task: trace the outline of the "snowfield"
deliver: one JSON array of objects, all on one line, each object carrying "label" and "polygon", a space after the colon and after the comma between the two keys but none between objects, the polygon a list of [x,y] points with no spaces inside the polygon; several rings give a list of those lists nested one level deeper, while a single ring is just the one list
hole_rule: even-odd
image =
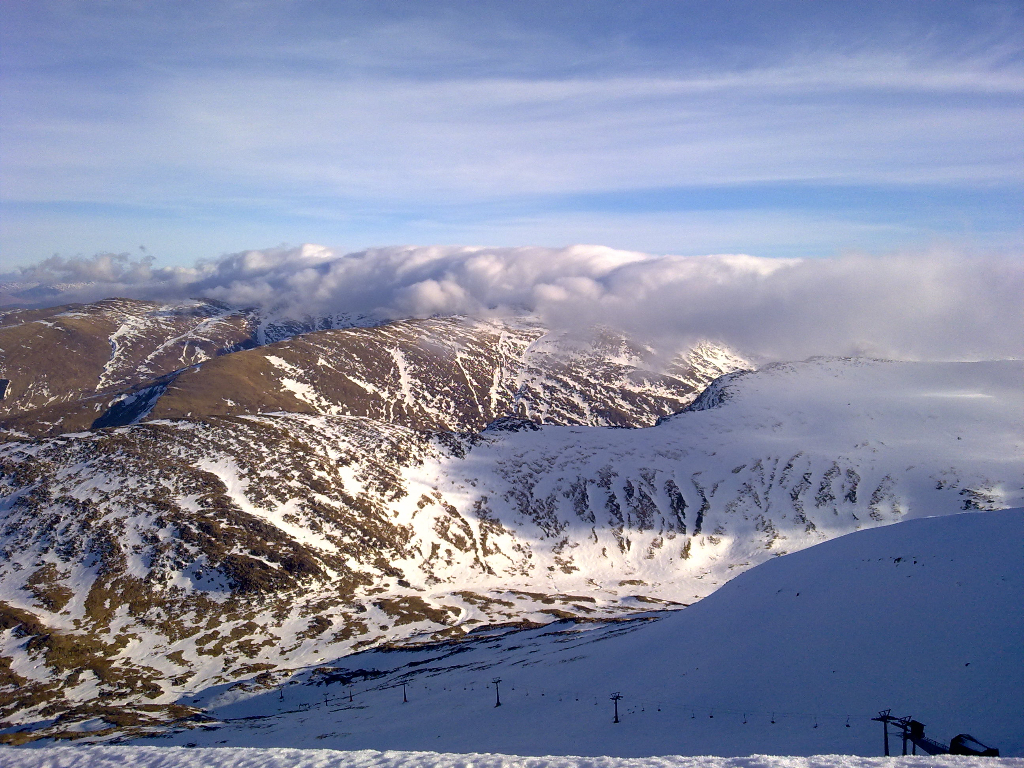
[{"label": "snowfield", "polygon": [[89,747],[85,748],[50,748],[27,751],[0,748],[0,757],[8,768],[120,768],[129,764],[137,768],[891,768],[1018,768],[1024,765],[1024,759],[953,757],[864,758],[845,755],[825,755],[798,757],[756,755],[736,758],[670,756],[641,758],[586,757],[527,757],[493,754],[450,754],[430,752],[401,752],[231,748],[197,749],[141,747]]},{"label": "snowfield", "polygon": [[[991,617],[969,601],[1003,599],[957,586],[1021,558],[1000,529],[978,537],[961,576],[930,569],[943,586],[935,592],[905,564],[920,552],[909,544],[892,549],[902,576],[894,583],[888,571],[853,573],[819,604],[807,598],[834,567],[824,562],[742,609],[719,609],[738,586],[658,622],[606,623],[707,597],[748,569],[767,563],[758,580],[806,561],[781,557],[857,531],[884,544],[896,533],[868,534],[865,529],[945,515],[974,535],[962,512],[1024,506],[1024,365],[1019,361],[920,364],[829,357],[721,377],[688,409],[644,430],[544,425],[506,419],[479,433],[422,432],[363,417],[285,414],[155,422],[1,446],[0,550],[0,658],[9,660],[3,735],[18,739],[84,732],[95,742],[127,734],[141,735],[204,709],[234,723],[194,737],[240,745],[416,749],[534,754],[875,754],[860,730],[881,707],[917,716],[946,739],[963,729],[1004,749],[1024,730],[1006,721],[1003,699],[1020,702],[1004,684],[1016,674],[981,646],[963,646]],[[572,702],[603,713],[609,692],[622,689],[626,714],[648,722],[635,737],[612,743],[602,720],[565,709]],[[500,733],[487,721],[488,668],[509,681]],[[940,673],[922,661],[946,646],[929,646],[966,609]],[[393,688],[408,674],[415,696],[393,725]],[[689,740],[665,736],[684,716],[695,724],[700,710],[706,722]],[[927,611],[908,624],[907,590],[916,583]],[[358,703],[338,700],[343,678],[365,694]],[[462,742],[453,741],[445,718],[463,719]],[[877,649],[878,660],[846,657],[856,647]],[[994,612],[1001,621],[1019,612],[1019,598]],[[849,637],[815,621],[846,622],[850,611]],[[514,699],[529,691],[531,705],[512,717]],[[330,717],[310,715],[327,690]],[[936,716],[923,713],[938,700],[951,704]],[[896,702],[892,690],[929,695]],[[318,667],[342,668],[329,685]],[[232,736],[238,717],[260,717]],[[669,631],[659,645],[631,643]],[[990,636],[1007,648],[1005,625]],[[792,624],[796,606],[809,624]],[[904,645],[876,648],[887,637]]]},{"label": "snowfield", "polygon": [[[869,719],[886,707],[924,722],[927,736],[943,742],[966,731],[1010,757],[1024,754],[1024,567],[1024,509],[925,518],[857,532],[755,567],[686,610],[658,614],[649,621],[589,624],[568,621],[524,631],[496,630],[474,641],[405,650],[379,649],[341,658],[276,690],[217,687],[195,699],[216,719],[142,744],[420,750],[517,754],[640,757],[670,754],[740,756],[754,754],[810,755],[839,753],[870,756],[882,754],[882,727]],[[613,724],[610,692],[621,691],[620,723]],[[501,708],[495,706],[494,679],[500,679]],[[900,739],[891,736],[891,751],[900,753]]]}]

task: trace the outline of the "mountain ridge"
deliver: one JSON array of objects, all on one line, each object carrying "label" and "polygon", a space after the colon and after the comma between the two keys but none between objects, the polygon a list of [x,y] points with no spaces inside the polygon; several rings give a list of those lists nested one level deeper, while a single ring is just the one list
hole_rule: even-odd
[{"label": "mountain ridge", "polygon": [[653,348],[606,328],[582,334],[555,333],[531,318],[482,321],[458,317],[367,323],[343,315],[294,321],[205,300],[171,304],[115,299],[40,312],[4,312],[0,329],[0,378],[7,382],[0,404],[0,431],[41,436],[133,423],[148,418],[196,417],[279,411],[372,416],[423,429],[478,430],[497,417],[513,415],[544,422],[641,427],[684,406],[718,374],[751,365],[728,350],[704,342],[664,358]]},{"label": "mountain ridge", "polygon": [[760,562],[861,527],[881,525],[915,516],[1011,506],[1023,496],[1021,363],[934,364],[829,359],[775,366],[718,380],[715,406],[684,412],[643,430],[541,425],[479,432],[419,431],[366,417],[284,413],[156,421],[40,440],[7,442],[0,450],[4,527],[0,541],[0,597],[7,631],[1,652],[10,672],[3,718],[16,723],[50,712],[87,714],[98,700],[151,707],[170,717],[180,691],[316,664],[319,658],[381,644],[458,638],[483,625],[624,616],[702,598],[739,572]]}]

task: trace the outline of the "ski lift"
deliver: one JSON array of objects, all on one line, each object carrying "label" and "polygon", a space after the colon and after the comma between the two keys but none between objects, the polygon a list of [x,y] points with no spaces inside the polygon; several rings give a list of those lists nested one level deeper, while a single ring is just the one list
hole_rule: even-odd
[{"label": "ski lift", "polygon": [[968,734],[959,734],[951,740],[949,748],[949,754],[960,755],[988,756],[999,757],[999,749],[985,745],[970,735]]}]

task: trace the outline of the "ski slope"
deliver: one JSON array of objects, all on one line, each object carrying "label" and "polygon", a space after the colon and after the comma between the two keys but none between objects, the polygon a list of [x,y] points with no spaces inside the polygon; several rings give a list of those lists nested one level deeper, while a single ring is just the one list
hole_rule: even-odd
[{"label": "ski slope", "polygon": [[892,768],[1018,768],[1024,760],[999,758],[942,757],[863,758],[844,755],[822,755],[810,757],[786,757],[758,755],[738,758],[669,756],[648,758],[576,757],[527,757],[493,754],[451,754],[427,752],[361,751],[226,748],[202,749],[139,747],[100,747],[82,748],[66,747],[17,752],[0,747],[0,756],[10,768],[119,768],[128,764],[141,768]]},{"label": "ski slope", "polygon": [[[646,621],[595,624],[564,622],[524,631],[497,630],[472,642],[406,650],[375,650],[338,659],[327,667],[300,675],[280,689],[213,688],[189,700],[204,706],[217,722],[140,744],[418,750],[515,754],[641,757],[668,754],[738,756],[749,755],[882,754],[881,726],[869,720],[883,707],[925,722],[927,735],[943,742],[964,731],[1012,756],[1024,754],[1024,549],[1024,509],[917,519],[854,533],[754,567],[696,605]],[[610,692],[621,691],[620,723],[613,724]],[[495,678],[500,678],[501,707],[495,707]]]}]

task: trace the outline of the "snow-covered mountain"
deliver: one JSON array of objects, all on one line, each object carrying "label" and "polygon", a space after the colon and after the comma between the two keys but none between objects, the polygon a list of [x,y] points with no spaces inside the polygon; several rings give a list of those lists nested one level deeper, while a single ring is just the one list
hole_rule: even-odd
[{"label": "snow-covered mountain", "polygon": [[645,430],[543,425],[501,418],[480,434],[417,430],[368,417],[292,413],[165,420],[40,440],[8,442],[0,452],[4,525],[0,542],[0,616],[6,672],[4,719],[16,724],[64,715],[58,730],[116,708],[120,727],[188,715],[179,695],[252,677],[271,683],[282,673],[384,642],[404,644],[457,637],[483,625],[539,623],[567,617],[607,618],[700,599],[753,565],[848,532],[917,517],[1024,504],[1024,399],[1021,362],[930,364],[822,358],[721,377],[688,409]]},{"label": "snow-covered mountain", "polygon": [[[493,630],[463,644],[364,652],[271,684],[213,688],[188,699],[205,707],[213,722],[143,743],[278,747],[315,747],[490,752],[524,755],[681,755],[818,754],[881,755],[882,725],[869,719],[886,707],[925,723],[927,736],[941,742],[966,731],[1009,756],[1024,754],[1024,616],[1019,607],[1024,588],[1021,543],[1024,539],[1024,509],[913,520],[847,535],[751,569],[693,607],[620,624],[564,622],[533,630]],[[621,692],[616,725],[608,695]],[[892,748],[899,754],[900,739],[891,737]]]},{"label": "snow-covered mountain", "polygon": [[0,430],[40,436],[122,425],[147,419],[281,412],[366,416],[420,429],[479,430],[498,417],[517,415],[541,423],[644,427],[690,403],[717,375],[753,366],[724,348],[704,343],[685,350],[658,350],[609,329],[572,333],[549,331],[533,318],[483,321],[454,317],[355,325],[365,319],[336,316],[289,321],[254,310],[236,310],[209,300],[170,304],[115,299],[89,305],[4,313],[0,318]]},{"label": "snow-covered mountain", "polygon": [[514,415],[541,423],[632,427],[653,425],[658,418],[675,412],[693,400],[716,377],[751,365],[722,348],[703,343],[671,359],[657,371],[652,367],[655,350],[604,329],[579,336],[548,332],[534,321],[475,321],[460,317],[394,322],[370,328],[354,328],[310,333],[282,342],[230,355],[183,373],[165,388],[146,419],[281,412],[364,416],[417,429],[480,430],[497,418]]}]

